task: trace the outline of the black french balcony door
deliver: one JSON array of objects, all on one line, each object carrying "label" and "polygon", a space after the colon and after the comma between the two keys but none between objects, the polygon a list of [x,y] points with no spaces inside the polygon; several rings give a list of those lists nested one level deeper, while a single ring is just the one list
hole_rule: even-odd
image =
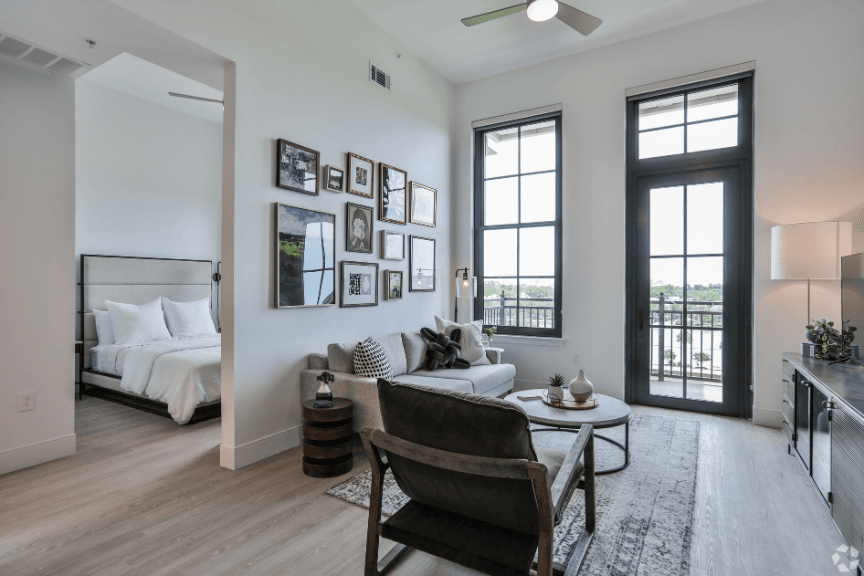
[{"label": "black french balcony door", "polygon": [[743,417],[745,393],[749,319],[748,293],[750,248],[746,214],[748,207],[741,192],[742,169],[733,165],[719,168],[695,169],[672,173],[635,176],[631,196],[633,215],[629,274],[631,278],[631,352],[633,356],[632,375],[635,380],[635,402],[642,404]]}]

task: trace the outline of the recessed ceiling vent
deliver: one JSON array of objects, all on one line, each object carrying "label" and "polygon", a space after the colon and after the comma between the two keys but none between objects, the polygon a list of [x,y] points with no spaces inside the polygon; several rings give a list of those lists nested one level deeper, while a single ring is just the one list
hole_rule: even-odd
[{"label": "recessed ceiling vent", "polygon": [[390,75],[384,72],[379,68],[375,66],[370,63],[370,80],[383,87],[389,90],[391,86],[391,82]]},{"label": "recessed ceiling vent", "polygon": [[6,59],[15,61],[36,69],[45,70],[55,74],[71,77],[75,72],[89,65],[54,53],[45,49],[41,48],[21,39],[10,36],[0,30],[0,55]]}]

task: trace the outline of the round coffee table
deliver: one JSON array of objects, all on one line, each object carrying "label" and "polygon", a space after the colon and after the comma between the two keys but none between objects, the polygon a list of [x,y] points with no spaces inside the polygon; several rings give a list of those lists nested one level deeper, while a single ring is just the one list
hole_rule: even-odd
[{"label": "round coffee table", "polygon": [[[587,410],[572,410],[553,407],[544,403],[540,397],[545,389],[536,389],[511,393],[504,399],[521,407],[528,415],[530,422],[549,426],[553,428],[532,429],[532,432],[559,431],[578,433],[580,427],[584,424],[591,424],[595,429],[602,429],[625,425],[625,445],[607,437],[595,433],[595,438],[603,440],[621,448],[624,453],[624,462],[621,466],[595,472],[596,476],[620,471],[628,467],[630,463],[629,440],[629,424],[632,414],[629,405],[615,398],[600,394],[594,394],[598,401],[598,407]],[[523,400],[519,397],[536,398],[536,399]]]}]

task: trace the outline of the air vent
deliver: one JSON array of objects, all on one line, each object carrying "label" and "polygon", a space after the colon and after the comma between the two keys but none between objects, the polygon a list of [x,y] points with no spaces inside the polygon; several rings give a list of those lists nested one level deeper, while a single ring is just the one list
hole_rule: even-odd
[{"label": "air vent", "polygon": [[379,68],[375,66],[370,63],[370,80],[383,87],[389,90],[391,86],[391,82],[390,75],[384,72]]},{"label": "air vent", "polygon": [[28,67],[48,71],[52,73],[64,76],[70,76],[75,72],[88,65],[62,56],[23,40],[8,35],[0,31],[0,56],[27,65]]}]

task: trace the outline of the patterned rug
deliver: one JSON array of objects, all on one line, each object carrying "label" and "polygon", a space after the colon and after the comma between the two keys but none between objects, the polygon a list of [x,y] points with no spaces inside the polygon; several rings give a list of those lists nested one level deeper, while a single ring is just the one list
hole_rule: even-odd
[{"label": "patterned rug", "polygon": [[[689,574],[691,531],[695,496],[699,435],[699,422],[649,415],[635,415],[632,420],[630,433],[631,465],[621,472],[597,477],[597,530],[580,572],[580,576],[683,576]],[[584,524],[584,500],[582,492],[576,490],[555,533],[554,561],[566,564]],[[331,489],[326,493],[356,505],[368,508],[372,473],[367,470]],[[407,500],[388,471],[385,480],[383,514],[393,515]],[[566,451],[575,439],[575,434],[560,432],[534,433],[534,444]],[[621,451],[602,440],[595,440],[598,470],[619,464],[622,457]],[[599,431],[602,435],[619,439],[618,429]]]}]

